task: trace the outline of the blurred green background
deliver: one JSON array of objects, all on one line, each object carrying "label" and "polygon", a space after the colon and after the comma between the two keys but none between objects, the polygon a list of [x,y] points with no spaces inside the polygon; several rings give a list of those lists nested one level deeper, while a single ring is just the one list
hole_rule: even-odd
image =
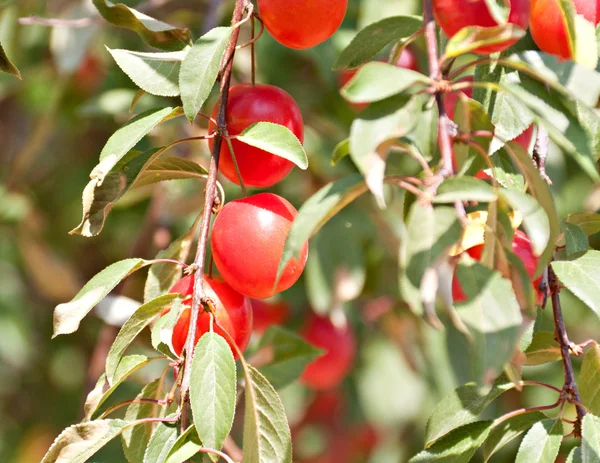
[{"label": "blurred green background", "polygon": [[[68,234],[81,220],[81,193],[108,137],[133,114],[128,109],[137,89],[103,47],[145,50],[145,45],[134,33],[104,24],[87,1],[0,0],[0,41],[22,74],[23,80],[0,74],[0,462],[38,462],[59,431],[80,419],[85,384],[96,379],[87,369],[98,338],[114,332],[93,312],[77,333],[51,340],[53,307],[70,299],[89,278],[109,264],[132,255],[149,258],[186,230],[202,205],[203,184],[192,181],[167,182],[131,193],[114,208],[101,235],[92,239]],[[345,210],[312,240],[309,264],[301,281],[282,296],[293,308],[288,326],[299,327],[311,307],[320,312],[344,309],[360,339],[357,361],[348,380],[335,393],[318,396],[297,384],[280,391],[295,434],[295,460],[307,462],[403,462],[422,448],[424,427],[433,406],[462,381],[453,372],[444,333],[431,330],[398,301],[397,268],[398,243],[401,235],[402,194],[390,192],[388,209],[382,212],[367,195]],[[389,15],[420,13],[420,2],[412,0],[352,0],[343,27],[331,40],[309,51],[294,51],[277,44],[266,32],[257,44],[257,81],[281,86],[296,99],[305,117],[309,171],[296,170],[272,189],[298,206],[321,186],[355,170],[348,158],[333,168],[329,162],[333,147],[347,136],[355,112],[339,95],[339,76],[329,69],[341,50],[361,27]],[[199,0],[124,1],[174,25],[189,27],[197,38],[208,24],[228,23],[232,2],[225,1],[213,12],[211,2]],[[599,207],[589,179],[555,150],[547,163],[560,215]],[[572,340],[578,343],[596,335],[600,327],[596,316],[571,295],[563,293],[565,317]],[[193,127],[180,118],[165,124],[140,143],[144,148],[166,144],[177,139],[206,133],[206,122],[199,118]],[[554,403],[556,394],[539,388],[506,394],[486,412],[493,417],[518,407]],[[49,18],[91,18],[83,28],[20,24],[19,19],[34,16]],[[158,371],[149,367],[121,387],[115,401],[133,397]],[[525,376],[561,386],[562,368],[556,363],[525,370]],[[208,150],[205,141],[179,145],[170,153],[208,163]],[[250,54],[247,47],[235,55],[235,82],[249,80]],[[398,153],[390,158],[388,169],[407,175],[419,172],[417,164]],[[122,288],[123,294],[140,301],[145,277],[140,271]],[[124,462],[118,440],[92,459],[98,462]],[[136,105],[134,113],[178,101],[144,95]],[[513,461],[517,443],[513,443],[491,461]],[[228,200],[240,195],[239,188],[223,179]],[[541,314],[544,328],[552,330],[551,312]],[[412,48],[426,70],[421,43]],[[136,349],[147,349],[148,339],[142,335]],[[214,93],[205,111],[209,113],[217,97]],[[307,413],[311,404],[324,415]],[[242,41],[248,40],[248,30],[242,30]],[[334,448],[337,456],[326,455]]]}]

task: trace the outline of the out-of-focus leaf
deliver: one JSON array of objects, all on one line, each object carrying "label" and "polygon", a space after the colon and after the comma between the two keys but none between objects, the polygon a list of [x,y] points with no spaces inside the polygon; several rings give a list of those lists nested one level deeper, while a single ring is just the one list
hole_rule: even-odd
[{"label": "out-of-focus leaf", "polygon": [[84,463],[90,459],[93,455],[110,441],[121,434],[127,426],[132,424],[120,419],[108,419],[77,424],[65,429],[56,439],[44,457],[41,463],[60,463],[64,462],[75,463]]},{"label": "out-of-focus leaf", "polygon": [[417,32],[422,26],[422,18],[415,16],[397,16],[386,18],[371,24],[360,31],[343,51],[333,66],[334,71],[346,68],[356,68],[366,63],[375,57],[385,46],[394,41],[408,37]]},{"label": "out-of-focus leaf", "polygon": [[[460,93],[455,109],[455,114],[454,118],[460,132],[469,133],[480,131],[489,132],[493,132],[494,128],[484,107],[478,102],[468,98],[464,95]],[[488,166],[479,151],[469,145],[462,143],[455,143],[454,148],[455,158],[461,173],[474,174],[480,170],[482,166]],[[476,143],[482,148],[484,152],[488,152],[491,141],[490,137],[472,136],[471,140]]]},{"label": "out-of-focus leaf", "polygon": [[600,462],[600,418],[589,413],[583,418],[582,441],[582,463],[596,463]]},{"label": "out-of-focus leaf", "polygon": [[600,293],[600,251],[591,250],[583,254],[572,260],[564,261],[556,261],[552,263],[552,267],[562,284],[567,288],[600,316],[600,300],[597,298]]},{"label": "out-of-focus leaf", "polygon": [[520,212],[523,217],[523,224],[528,236],[531,240],[533,249],[536,255],[541,255],[549,244],[550,232],[548,215],[537,200],[529,195],[512,190],[503,189],[499,191],[500,196],[510,205],[512,209]]},{"label": "out-of-focus leaf", "polygon": [[150,262],[143,259],[131,259],[127,259],[114,263],[93,277],[79,292],[72,301],[58,305],[55,309],[54,314],[54,329],[53,338],[59,335],[73,333],[78,329],[80,321],[92,310],[95,305],[107,295],[110,291],[116,287],[118,283],[132,273],[146,265]]},{"label": "out-of-focus leaf", "polygon": [[515,463],[547,463],[554,462],[558,454],[563,436],[562,431],[562,421],[545,420],[535,424],[527,433],[521,443],[516,459]]},{"label": "out-of-focus leaf", "polygon": [[173,329],[179,317],[180,312],[184,309],[180,299],[176,299],[172,305],[168,313],[158,318],[158,319],[154,324],[151,331],[151,342],[153,347],[160,352],[171,358],[176,359],[172,345],[172,339]]},{"label": "out-of-focus leaf", "polygon": [[182,463],[194,456],[198,454],[198,450],[202,448],[203,446],[197,434],[195,425],[191,425],[183,434],[181,434],[169,452],[165,461],[165,463]]},{"label": "out-of-focus leaf", "polygon": [[280,327],[274,326],[270,326],[262,337],[258,349],[266,355],[269,360],[267,364],[259,368],[260,373],[268,380],[275,389],[279,389],[284,387],[299,378],[308,364],[323,353],[321,350],[314,347],[296,334]]},{"label": "out-of-focus leaf", "polygon": [[501,44],[507,41],[514,41],[518,40],[525,35],[525,30],[511,23],[506,23],[497,26],[491,27],[470,26],[462,29],[451,37],[446,46],[444,57],[447,59],[459,56],[468,53],[473,52],[479,48]]},{"label": "out-of-focus leaf", "polygon": [[209,448],[220,449],[232,426],[234,417],[236,401],[236,374],[235,361],[231,349],[223,337],[213,332],[208,332],[201,337],[195,349],[192,362],[190,384],[190,401],[197,433],[203,445]]},{"label": "out-of-focus leaf", "polygon": [[248,127],[240,134],[236,137],[238,141],[243,143],[263,150],[292,162],[300,168],[304,170],[308,169],[308,159],[300,140],[286,127],[281,125],[268,122],[259,122]]},{"label": "out-of-focus leaf", "polygon": [[586,233],[578,226],[567,222],[561,221],[561,228],[564,238],[564,244],[566,248],[566,254],[568,258],[571,255],[587,251],[589,248],[589,242]]},{"label": "out-of-focus leaf", "polygon": [[576,447],[572,449],[567,458],[566,463],[583,463],[582,451],[582,447]]},{"label": "out-of-focus leaf", "polygon": [[[573,61],[591,69],[595,69],[598,63],[598,47],[596,39],[596,25],[589,21],[581,14],[574,14],[575,34],[575,52],[573,57]],[[564,2],[560,1],[556,3],[563,3],[571,5],[571,8],[575,9],[573,4],[566,0]]]},{"label": "out-of-focus leaf", "polygon": [[584,231],[587,236],[590,236],[600,232],[600,214],[593,212],[579,212],[572,214],[568,215],[564,220],[566,222],[577,226]]},{"label": "out-of-focus leaf", "polygon": [[160,422],[157,426],[148,443],[144,456],[143,463],[164,463],[166,460],[168,455],[178,438],[178,430],[177,423]]},{"label": "out-of-focus leaf", "polygon": [[542,412],[531,412],[512,417],[502,422],[492,429],[484,445],[484,458],[487,463],[491,456],[507,444],[515,439],[535,424],[547,418]]},{"label": "out-of-focus leaf", "polygon": [[560,347],[556,341],[554,333],[548,332],[539,332],[534,335],[531,343],[525,352],[527,358],[526,365],[530,366],[543,364],[545,363],[557,361],[561,359],[561,352]]},{"label": "out-of-focus leaf", "polygon": [[492,421],[477,421],[456,429],[433,445],[412,458],[409,463],[468,463],[489,434],[492,425]]},{"label": "out-of-focus leaf", "polygon": [[505,378],[501,377],[486,394],[482,393],[476,384],[468,384],[460,387],[444,398],[435,408],[427,423],[426,432],[426,447],[430,447],[435,442],[453,430],[459,427],[476,420],[479,414],[490,404],[503,393],[513,388],[513,384]]},{"label": "out-of-focus leaf", "polygon": [[131,316],[141,305],[141,303],[128,297],[121,295],[111,295],[109,294],[96,305],[95,309],[95,313],[105,324],[121,328]]},{"label": "out-of-focus leaf", "polygon": [[211,30],[197,40],[190,50],[182,64],[179,76],[179,85],[185,114],[189,121],[193,121],[212,90],[217,77],[224,52],[233,31],[232,27],[218,27]]},{"label": "out-of-focus leaf", "polygon": [[24,219],[32,209],[32,205],[30,200],[25,195],[7,190],[3,185],[0,185],[0,221],[5,222],[18,222]]},{"label": "out-of-focus leaf", "polygon": [[189,44],[190,38],[190,33],[188,29],[180,29],[155,19],[140,12],[121,3],[113,3],[107,0],[93,0],[94,4],[105,20],[115,26],[129,29],[134,31],[149,45],[153,47],[170,51],[180,50]]},{"label": "out-of-focus leaf", "polygon": [[164,181],[172,180],[195,179],[205,179],[208,173],[204,167],[193,161],[186,159],[173,156],[168,156],[163,158],[155,159],[144,168],[134,182],[132,188],[139,188]]},{"label": "out-of-focus leaf", "polygon": [[435,203],[453,203],[456,201],[474,201],[489,202],[497,199],[497,194],[490,185],[483,181],[473,177],[452,177],[445,180],[439,187],[434,200]]},{"label": "out-of-focus leaf", "polygon": [[350,154],[350,139],[345,139],[336,145],[332,154],[331,164],[335,165],[342,159]]},{"label": "out-of-focus leaf", "polygon": [[130,78],[135,84],[146,92],[154,95],[163,96],[179,96],[179,87],[178,83],[180,66],[186,55],[188,50],[186,49],[174,52],[154,53],[137,52],[128,50],[112,49],[106,47],[118,65]]},{"label": "out-of-focus leaf", "polygon": [[14,76],[21,79],[21,75],[19,71],[15,65],[11,62],[7,56],[2,44],[0,44],[0,71]]},{"label": "out-of-focus leaf", "polygon": [[600,348],[597,343],[593,343],[592,347],[588,351],[584,357],[583,364],[578,377],[578,384],[582,402],[590,412],[596,415],[600,415]]}]

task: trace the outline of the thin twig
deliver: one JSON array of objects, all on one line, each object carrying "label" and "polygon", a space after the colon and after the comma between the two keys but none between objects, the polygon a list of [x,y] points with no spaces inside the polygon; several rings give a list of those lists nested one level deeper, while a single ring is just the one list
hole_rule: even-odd
[{"label": "thin twig", "polygon": [[222,458],[228,462],[229,463],[235,463],[233,459],[223,452],[220,451],[215,449],[204,448],[200,448],[199,450],[198,448],[198,453],[201,453],[214,454]]},{"label": "thin twig", "polygon": [[[191,366],[198,317],[206,299],[206,295],[203,286],[205,261],[209,229],[216,197],[218,165],[223,137],[223,133],[226,129],[226,114],[232,70],[233,59],[240,29],[236,27],[233,32],[224,54],[222,63],[224,67],[221,82],[221,93],[219,111],[217,117],[217,131],[214,140],[206,189],[202,225],[196,257],[194,263],[196,267],[190,326],[185,346],[185,362],[181,389],[182,407],[181,426],[182,432],[186,430],[189,422],[188,409]],[[247,5],[247,0],[237,0],[231,22],[234,26],[241,21]]]},{"label": "thin twig", "polygon": [[540,175],[548,184],[552,184],[551,180],[546,172],[546,161],[548,154],[549,140],[549,136],[547,131],[543,126],[538,126],[536,140],[533,152],[533,160],[538,169]]},{"label": "thin twig", "polygon": [[552,410],[562,404],[560,399],[555,403],[550,405],[533,407],[527,408],[522,408],[508,413],[496,419],[493,424],[493,427],[495,427],[506,420],[519,415],[532,412],[539,411]]},{"label": "thin twig", "polygon": [[242,461],[243,457],[243,452],[237,444],[229,434],[226,438],[223,444],[223,449],[236,461]]}]

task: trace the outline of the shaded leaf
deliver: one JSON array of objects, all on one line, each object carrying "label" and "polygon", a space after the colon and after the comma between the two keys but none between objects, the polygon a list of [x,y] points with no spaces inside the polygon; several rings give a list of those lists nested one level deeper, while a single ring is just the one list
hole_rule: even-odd
[{"label": "shaded leaf", "polygon": [[181,434],[170,450],[164,463],[183,463],[198,453],[198,450],[202,448],[202,444],[197,434],[195,425],[191,425],[183,434]]},{"label": "shaded leaf", "polygon": [[552,263],[552,267],[562,284],[593,310],[600,316],[600,301],[597,296],[600,294],[600,251],[591,250],[583,254],[572,260],[566,261],[556,261]]},{"label": "shaded leaf", "polygon": [[535,424],[527,433],[522,441],[516,458],[515,463],[550,463],[555,461],[559,451],[561,442],[563,437],[561,421],[545,420]]},{"label": "shaded leaf", "polygon": [[569,258],[571,255],[587,251],[589,248],[589,242],[586,233],[578,226],[567,222],[561,221],[561,228],[564,238],[564,244],[566,248],[566,254]]},{"label": "shaded leaf", "polygon": [[572,214],[568,215],[564,220],[566,222],[577,226],[584,231],[587,236],[590,236],[600,232],[600,214],[593,212],[579,212]]},{"label": "shaded leaf", "polygon": [[567,458],[566,463],[583,463],[582,451],[582,447],[576,447],[572,449]]},{"label": "shaded leaf", "polygon": [[196,162],[187,159],[174,156],[168,156],[163,158],[155,158],[151,163],[147,163],[132,185],[133,188],[139,188],[164,181],[172,180],[195,179],[206,179],[208,171],[202,166]]},{"label": "shaded leaf", "polygon": [[[169,453],[173,447],[178,437],[178,430],[177,423],[172,423],[162,422],[157,425],[155,430],[150,439],[144,455],[143,463],[164,463],[166,460]],[[173,417],[175,415],[171,415],[169,418]]]},{"label": "shaded leaf", "polygon": [[561,359],[561,351],[560,347],[556,341],[554,333],[550,332],[537,332],[534,336],[529,346],[525,352],[527,358],[526,365],[530,366],[543,364],[545,363],[557,361]]},{"label": "shaded leaf", "polygon": [[0,71],[14,76],[21,79],[21,75],[19,71],[13,63],[9,60],[3,47],[0,42]]},{"label": "shaded leaf", "polygon": [[581,369],[578,378],[578,384],[582,402],[590,413],[600,415],[600,348],[597,343],[593,343],[592,346],[585,355]]},{"label": "shaded leaf", "polygon": [[512,417],[502,422],[492,429],[484,445],[484,459],[487,462],[493,454],[518,437],[535,424],[547,418],[542,412],[531,412]]},{"label": "shaded leaf", "polygon": [[525,30],[511,23],[507,23],[492,27],[472,26],[463,28],[451,37],[446,46],[444,60],[462,55],[466,53],[475,52],[478,48],[491,46],[504,43],[508,41],[517,41],[525,35]]},{"label": "shaded leaf", "polygon": [[600,418],[589,413],[583,418],[582,437],[582,463],[596,463],[600,462]]},{"label": "shaded leaf", "polygon": [[332,154],[331,165],[335,165],[345,157],[350,154],[350,139],[345,139],[336,145]]},{"label": "shaded leaf", "polygon": [[497,199],[497,195],[493,188],[486,182],[473,177],[452,177],[445,180],[438,188],[434,201],[436,203],[453,203],[456,201],[474,201],[489,202]]}]

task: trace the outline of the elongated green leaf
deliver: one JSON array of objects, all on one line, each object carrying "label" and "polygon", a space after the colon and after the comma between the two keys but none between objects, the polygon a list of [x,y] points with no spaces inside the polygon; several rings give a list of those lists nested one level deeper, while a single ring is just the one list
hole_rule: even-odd
[{"label": "elongated green leaf", "polygon": [[93,0],[94,4],[102,16],[110,23],[115,26],[129,29],[135,31],[147,44],[156,48],[173,51],[182,49],[190,42],[190,33],[188,29],[180,29],[150,17],[140,12],[121,3],[113,3],[107,0]]},{"label": "elongated green leaf", "polygon": [[215,83],[226,46],[233,31],[232,27],[218,27],[209,31],[195,42],[182,64],[179,76],[179,84],[185,115],[191,123],[209,95]]},{"label": "elongated green leaf", "polygon": [[89,394],[86,400],[84,407],[85,420],[91,420],[93,415],[99,408],[110,396],[118,386],[132,374],[144,366],[156,359],[149,359],[142,355],[131,355],[122,358],[118,365],[117,370],[113,378],[112,384],[108,384],[105,373],[100,377],[95,387]]},{"label": "elongated green leaf", "polygon": [[492,421],[477,421],[456,429],[433,445],[412,458],[409,463],[466,463],[470,461],[474,454],[484,441],[488,435],[492,425]]},{"label": "elongated green leaf", "polygon": [[476,178],[470,177],[451,177],[443,182],[438,189],[434,202],[437,203],[453,203],[456,201],[476,201],[489,202],[497,199],[497,195],[493,188],[485,182]]},{"label": "elongated green leaf", "polygon": [[557,361],[561,359],[561,352],[560,347],[556,341],[554,333],[548,332],[539,332],[534,335],[531,343],[525,352],[527,359],[525,364],[529,366],[542,364]]},{"label": "elongated green leaf", "polygon": [[564,29],[564,33],[566,37],[570,55],[574,58],[577,54],[577,42],[576,38],[577,34],[575,21],[576,13],[574,3],[567,0],[559,0],[555,3],[558,7],[561,25]]},{"label": "elongated green leaf", "polygon": [[165,463],[183,463],[198,453],[198,449],[202,448],[202,444],[197,434],[195,425],[191,425],[183,434],[181,434],[169,452],[165,461]]},{"label": "elongated green leaf", "polygon": [[431,84],[431,79],[423,74],[409,69],[397,67],[389,64],[378,62],[371,62],[362,67],[352,79],[342,88],[341,93],[344,98],[353,103],[368,103],[376,101],[380,101],[401,93],[408,89],[413,94]]},{"label": "elongated green leaf", "polygon": [[578,384],[582,402],[590,412],[596,415],[600,415],[600,348],[597,343],[593,343],[592,347],[588,351],[585,356],[583,362],[578,378]]},{"label": "elongated green leaf", "polygon": [[9,60],[3,47],[0,42],[0,71],[14,76],[21,79],[21,75],[19,71],[13,63]]},{"label": "elongated green leaf", "polygon": [[282,388],[299,378],[308,364],[323,353],[321,350],[314,347],[299,336],[292,332],[280,327],[272,326],[263,335],[259,345],[259,349],[268,349],[270,356],[270,362],[266,365],[259,368],[259,370],[271,384],[276,389]]},{"label": "elongated green leaf", "polygon": [[54,314],[54,329],[53,338],[59,335],[73,333],[78,329],[80,321],[122,280],[137,270],[150,263],[143,259],[127,259],[115,263],[103,270],[92,278],[80,291],[72,301],[58,305],[55,309]]},{"label": "elongated green leaf", "polygon": [[512,417],[501,423],[492,429],[484,445],[484,459],[487,462],[493,454],[518,437],[535,424],[547,418],[542,412],[531,412]]},{"label": "elongated green leaf", "polygon": [[525,30],[511,23],[506,23],[501,25],[490,27],[470,26],[462,29],[451,37],[446,46],[445,54],[444,55],[445,59],[453,58],[471,52],[477,52],[477,49],[502,44],[508,41],[517,41],[525,35]]},{"label": "elongated green leaf", "polygon": [[593,212],[579,212],[572,214],[568,215],[564,220],[566,222],[577,226],[584,231],[587,236],[590,236],[600,232],[600,214]]},{"label": "elongated green leaf", "polygon": [[600,418],[589,413],[583,418],[582,441],[582,463],[596,463],[600,462]]},{"label": "elongated green leaf", "polygon": [[187,53],[186,49],[176,52],[154,53],[147,53],[116,49],[107,48],[118,65],[130,78],[136,85],[148,93],[160,96],[179,96],[179,87],[178,82],[180,66]]},{"label": "elongated green leaf", "polygon": [[231,349],[223,337],[215,333],[208,332],[202,336],[197,345],[193,356],[190,384],[190,401],[198,435],[204,446],[220,450],[232,427],[235,410],[236,396],[236,375],[235,362]]},{"label": "elongated green leaf", "polygon": [[44,457],[41,463],[84,463],[106,444],[123,432],[124,429],[132,424],[123,420],[115,419],[109,419],[77,424],[65,429],[56,439]]},{"label": "elongated green leaf", "polygon": [[148,446],[145,452],[143,463],[164,463],[166,460],[168,455],[178,438],[178,429],[176,423],[168,423],[159,423],[148,443]]},{"label": "elongated green leaf", "polygon": [[308,167],[308,161],[307,156],[302,145],[296,136],[286,127],[281,125],[268,122],[259,122],[248,127],[240,134],[236,136],[237,140],[248,145],[259,148],[263,150],[292,162],[305,171]]},{"label": "elongated green leaf", "polygon": [[444,398],[435,408],[427,423],[426,432],[426,447],[430,447],[435,442],[455,429],[476,420],[479,414],[498,397],[505,392],[513,388],[513,384],[505,378],[500,378],[487,394],[482,394],[476,384],[468,384],[460,387]]},{"label": "elongated green leaf", "polygon": [[350,139],[345,139],[336,145],[332,154],[331,165],[335,165],[345,157],[350,154]]},{"label": "elongated green leaf", "polygon": [[186,159],[173,156],[168,156],[163,158],[155,159],[143,169],[136,179],[132,187],[138,188],[164,181],[172,180],[195,179],[205,179],[208,173],[204,167],[193,161]]},{"label": "elongated green leaf", "polygon": [[572,449],[567,458],[566,463],[583,463],[582,451],[582,447],[576,447]]},{"label": "elongated green leaf", "polygon": [[151,333],[151,341],[154,348],[168,357],[176,360],[177,357],[172,346],[172,341],[173,329],[178,319],[180,314],[184,307],[180,299],[176,299],[173,303],[168,313],[158,318],[158,320],[153,325]]},{"label": "elongated green leaf", "polygon": [[570,257],[571,255],[587,251],[589,248],[589,242],[586,233],[581,228],[576,225],[562,221],[561,224],[561,228],[564,238],[565,249],[567,257]]},{"label": "elongated green leaf", "polygon": [[113,383],[121,357],[131,343],[135,338],[163,309],[171,304],[171,303],[180,296],[176,294],[168,294],[159,297],[139,307],[130,318],[123,326],[119,332],[110,349],[106,361],[106,377],[109,384]]},{"label": "elongated green leaf", "polygon": [[519,211],[523,216],[523,225],[529,238],[531,239],[534,252],[538,255],[542,254],[549,244],[550,233],[548,216],[545,211],[536,199],[529,195],[512,190],[504,190],[499,191],[500,196],[515,210]]},{"label": "elongated green leaf", "polygon": [[334,71],[345,68],[356,68],[374,58],[385,46],[394,41],[408,37],[417,32],[422,26],[422,18],[415,16],[396,16],[394,17],[389,17],[373,23],[362,29],[340,55],[333,67]]},{"label": "elongated green leaf", "polygon": [[245,365],[246,385],[244,431],[243,447],[244,463],[292,463],[292,449],[291,434],[283,406],[279,397],[276,392],[263,375],[251,366]]},{"label": "elongated green leaf", "polygon": [[563,285],[567,288],[600,316],[600,301],[597,296],[600,292],[600,251],[591,250],[573,260],[565,261],[557,261],[552,263],[552,267]]},{"label": "elongated green leaf", "polygon": [[562,431],[562,421],[545,420],[535,424],[527,433],[521,443],[516,459],[515,463],[551,463],[555,461],[558,454],[563,436]]}]

